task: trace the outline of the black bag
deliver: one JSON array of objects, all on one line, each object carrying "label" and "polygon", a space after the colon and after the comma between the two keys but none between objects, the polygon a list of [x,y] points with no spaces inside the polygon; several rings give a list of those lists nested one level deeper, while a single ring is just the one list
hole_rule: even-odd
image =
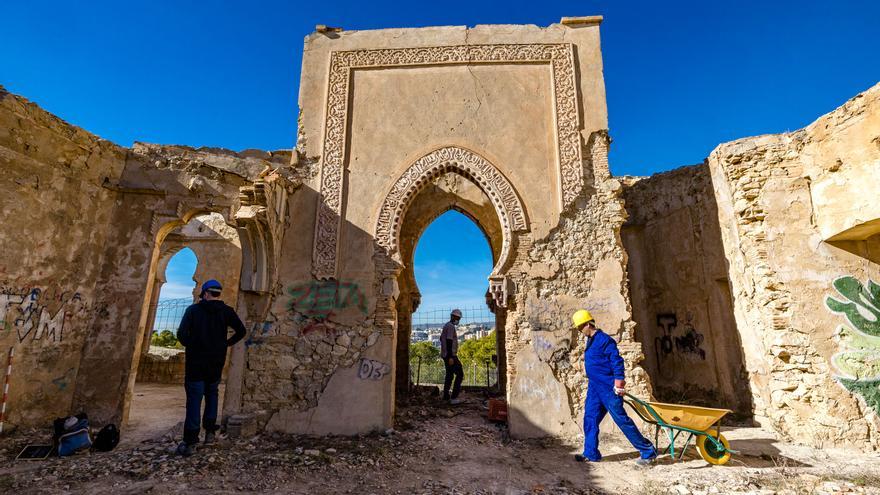
[{"label": "black bag", "polygon": [[107,424],[99,431],[93,444],[93,449],[99,451],[105,452],[113,450],[118,445],[120,438],[120,434],[118,428],[113,424]]}]

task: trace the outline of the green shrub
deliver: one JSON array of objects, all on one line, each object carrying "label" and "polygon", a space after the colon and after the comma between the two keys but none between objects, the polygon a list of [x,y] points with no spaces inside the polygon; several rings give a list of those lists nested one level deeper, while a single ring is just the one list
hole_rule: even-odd
[{"label": "green shrub", "polygon": [[151,339],[151,345],[162,347],[180,349],[184,348],[178,340],[175,333],[167,329],[160,332],[153,332]]},{"label": "green shrub", "polygon": [[426,364],[438,360],[440,356],[440,351],[429,342],[410,343],[410,360],[415,360],[420,357],[422,362]]}]

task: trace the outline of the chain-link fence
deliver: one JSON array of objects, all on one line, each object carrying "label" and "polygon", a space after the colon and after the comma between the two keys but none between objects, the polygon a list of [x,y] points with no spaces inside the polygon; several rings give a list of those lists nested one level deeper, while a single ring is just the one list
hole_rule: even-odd
[{"label": "chain-link fence", "polygon": [[[436,347],[440,347],[440,333],[444,324],[449,321],[452,308],[435,308],[437,309],[419,310],[412,315],[412,332],[411,343],[429,342]],[[462,318],[458,326],[459,345],[470,339],[486,338],[495,328],[495,317],[485,305],[478,307],[461,307]],[[427,360],[413,355],[410,360],[411,382],[416,385],[429,384],[443,385],[445,376],[445,366],[440,358]],[[491,387],[497,385],[498,373],[496,363],[490,359],[485,359],[481,362],[473,361],[463,361],[464,380],[462,385],[469,386]]]}]

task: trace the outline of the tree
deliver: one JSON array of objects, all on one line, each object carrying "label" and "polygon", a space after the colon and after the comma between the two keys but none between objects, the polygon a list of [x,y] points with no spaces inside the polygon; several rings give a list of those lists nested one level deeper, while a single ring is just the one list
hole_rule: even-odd
[{"label": "tree", "polygon": [[491,365],[492,356],[496,354],[496,333],[494,330],[486,336],[476,339],[467,340],[462,343],[459,348],[458,355],[464,365],[471,365],[476,364],[482,367],[488,359]]},{"label": "tree", "polygon": [[183,348],[182,344],[178,340],[174,332],[170,330],[162,330],[161,332],[153,333],[151,339],[151,345],[162,347],[179,349]]},{"label": "tree", "polygon": [[430,363],[439,359],[441,352],[429,342],[410,343],[410,359],[415,360],[420,357],[423,363]]}]

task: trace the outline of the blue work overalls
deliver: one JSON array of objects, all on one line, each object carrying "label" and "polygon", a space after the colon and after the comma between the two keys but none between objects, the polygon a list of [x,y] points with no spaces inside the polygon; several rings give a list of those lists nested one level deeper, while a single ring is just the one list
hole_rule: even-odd
[{"label": "blue work overalls", "polygon": [[601,454],[598,449],[599,427],[606,413],[610,413],[612,418],[630,442],[640,453],[642,458],[649,459],[657,456],[654,446],[640,432],[632,420],[625,412],[622,398],[614,393],[614,379],[624,380],[624,362],[620,355],[615,341],[601,330],[597,329],[593,336],[588,339],[584,357],[585,372],[589,381],[584,413],[584,445],[583,456],[592,461],[601,461]]}]

